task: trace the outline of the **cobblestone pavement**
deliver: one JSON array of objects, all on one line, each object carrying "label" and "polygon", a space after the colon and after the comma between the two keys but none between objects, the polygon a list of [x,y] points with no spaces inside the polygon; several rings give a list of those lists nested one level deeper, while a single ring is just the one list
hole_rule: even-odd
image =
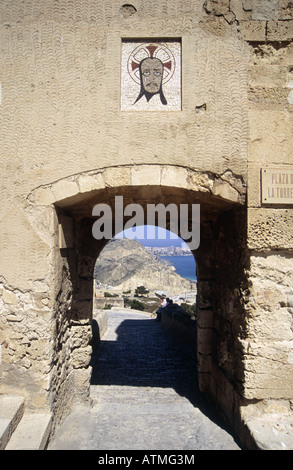
[{"label": "cobblestone pavement", "polygon": [[93,367],[91,385],[91,396],[94,404],[90,407],[76,407],[60,427],[49,449],[114,450],[234,450],[240,449],[233,438],[215,418],[198,389],[196,375],[196,362],[189,352],[165,334],[160,323],[142,313],[123,311],[108,311],[108,330],[102,339],[98,354],[93,359]]}]

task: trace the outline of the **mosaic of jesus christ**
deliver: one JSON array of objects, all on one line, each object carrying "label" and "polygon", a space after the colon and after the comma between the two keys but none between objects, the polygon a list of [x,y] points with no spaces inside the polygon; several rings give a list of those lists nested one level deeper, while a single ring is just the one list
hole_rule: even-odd
[{"label": "mosaic of jesus christ", "polygon": [[141,89],[139,95],[136,100],[134,104],[138,101],[144,96],[145,96],[148,103],[154,95],[159,94],[161,102],[164,106],[168,103],[163,93],[162,86],[163,72],[164,66],[160,59],[154,58],[149,58],[143,59],[140,63],[139,67],[140,73]]},{"label": "mosaic of jesus christ", "polygon": [[[138,104],[140,109],[159,109],[159,105],[170,109],[169,99],[174,110],[179,108],[174,108],[174,98],[180,95],[178,62],[180,62],[180,56],[175,58],[174,52],[179,50],[177,44],[174,50],[174,43],[156,43],[131,43],[127,43],[125,46],[124,61],[126,67],[122,73],[122,82],[123,86],[122,99],[125,109],[137,108]],[[177,76],[174,83],[174,75],[176,68],[178,69]]]}]

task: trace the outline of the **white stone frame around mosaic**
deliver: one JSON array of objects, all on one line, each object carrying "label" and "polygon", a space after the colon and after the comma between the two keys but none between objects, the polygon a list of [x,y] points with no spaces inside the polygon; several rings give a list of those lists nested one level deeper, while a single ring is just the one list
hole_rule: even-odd
[{"label": "white stone frame around mosaic", "polygon": [[[121,74],[121,111],[181,111],[182,106],[181,91],[181,40],[177,40],[155,39],[154,38],[141,40],[128,39],[122,41]],[[147,58],[155,58],[160,60],[163,65],[163,74],[161,88],[161,92],[153,95],[148,102],[142,90],[139,65],[142,60]],[[164,100],[166,104],[163,104]]]}]

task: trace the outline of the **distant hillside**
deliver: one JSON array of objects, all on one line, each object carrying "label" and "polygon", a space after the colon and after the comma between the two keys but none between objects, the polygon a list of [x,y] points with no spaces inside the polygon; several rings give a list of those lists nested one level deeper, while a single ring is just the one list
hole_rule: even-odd
[{"label": "distant hillside", "polygon": [[104,285],[108,285],[123,291],[131,290],[135,290],[137,286],[143,285],[150,290],[163,290],[175,294],[181,293],[195,288],[195,284],[183,278],[175,272],[175,268],[165,263],[164,261],[156,259],[145,247],[135,240],[125,239],[114,239],[109,242],[104,249],[97,260],[95,268],[95,279]]}]

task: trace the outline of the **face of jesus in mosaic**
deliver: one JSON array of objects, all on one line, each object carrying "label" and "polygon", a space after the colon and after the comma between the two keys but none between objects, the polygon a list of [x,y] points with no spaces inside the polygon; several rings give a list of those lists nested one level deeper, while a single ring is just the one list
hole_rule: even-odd
[{"label": "face of jesus in mosaic", "polygon": [[147,58],[142,61],[141,66],[141,74],[143,87],[145,91],[151,94],[155,94],[159,92],[161,88],[163,76],[163,66],[162,62],[158,59],[154,58]]}]

